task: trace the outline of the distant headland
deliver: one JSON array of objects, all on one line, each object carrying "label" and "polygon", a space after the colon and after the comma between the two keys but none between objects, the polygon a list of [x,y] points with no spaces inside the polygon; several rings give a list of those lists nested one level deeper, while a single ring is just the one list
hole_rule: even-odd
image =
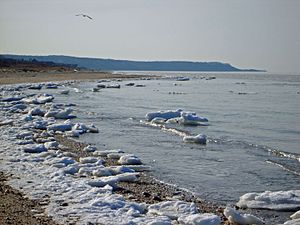
[{"label": "distant headland", "polygon": [[38,56],[30,55],[20,55],[4,54],[0,54],[0,58],[14,59],[15,60],[31,61],[35,60],[41,62],[52,62],[58,64],[70,65],[89,70],[102,71],[194,71],[217,72],[265,72],[265,70],[251,69],[240,69],[231,65],[231,64],[219,62],[203,62],[181,61],[140,61],[122,60],[108,59],[98,58],[78,57],[59,55]]}]

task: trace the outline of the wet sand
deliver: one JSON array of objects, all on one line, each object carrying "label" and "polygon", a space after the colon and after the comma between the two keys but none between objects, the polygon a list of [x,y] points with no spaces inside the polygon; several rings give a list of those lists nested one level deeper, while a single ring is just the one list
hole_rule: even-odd
[{"label": "wet sand", "polygon": [[11,175],[7,175],[0,171],[0,224],[21,224],[26,225],[39,224],[48,225],[52,224],[56,224],[52,219],[44,214],[44,209],[42,208],[43,202],[41,201],[30,200],[19,191],[6,184],[6,180],[7,181]]}]

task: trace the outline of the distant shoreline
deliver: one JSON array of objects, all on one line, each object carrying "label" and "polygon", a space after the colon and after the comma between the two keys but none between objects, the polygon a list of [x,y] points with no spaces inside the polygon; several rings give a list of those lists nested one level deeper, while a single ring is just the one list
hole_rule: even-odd
[{"label": "distant shoreline", "polygon": [[88,70],[101,71],[124,71],[128,70],[135,71],[178,71],[211,72],[265,72],[265,70],[249,68],[251,69],[242,69],[238,68],[228,63],[226,63],[215,61],[205,62],[207,61],[186,61],[182,60],[150,61],[123,60],[100,58],[78,57],[62,55],[42,55],[38,56],[34,55],[22,55],[4,54],[0,54],[0,58],[18,60],[30,62],[34,61],[41,62],[51,62],[57,64],[62,64],[74,66],[78,68],[83,68]]}]

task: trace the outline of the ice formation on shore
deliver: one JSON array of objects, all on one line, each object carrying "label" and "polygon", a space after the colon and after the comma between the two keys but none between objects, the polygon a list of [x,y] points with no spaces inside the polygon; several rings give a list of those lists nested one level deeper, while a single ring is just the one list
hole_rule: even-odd
[{"label": "ice formation on shore", "polygon": [[[180,222],[182,224],[208,224],[215,225],[220,224],[220,217],[210,214],[201,214],[193,203],[188,203],[180,201],[169,201],[150,205],[128,201],[123,196],[114,193],[114,189],[118,187],[118,181],[135,182],[139,175],[137,171],[146,169],[139,158],[133,155],[125,153],[121,150],[113,150],[101,151],[93,146],[87,146],[84,151],[94,156],[80,157],[73,153],[61,150],[61,146],[55,141],[54,134],[60,134],[70,136],[78,136],[83,133],[95,133],[99,130],[93,125],[88,125],[81,123],[74,123],[70,120],[60,121],[69,117],[72,109],[63,104],[53,103],[54,96],[49,94],[32,94],[24,95],[16,91],[21,89],[25,92],[27,87],[39,90],[43,87],[53,89],[59,88],[60,84],[37,84],[3,88],[8,94],[0,100],[0,116],[6,119],[0,122],[2,128],[0,139],[2,146],[0,150],[3,165],[2,170],[16,175],[20,179],[10,179],[9,184],[18,189],[22,188],[23,192],[33,199],[43,199],[49,203],[46,207],[47,213],[60,223],[65,224],[71,223],[86,224],[92,223],[109,224],[152,224],[169,225]],[[103,157],[115,157],[121,166],[104,167]],[[180,110],[176,113],[180,117]]]},{"label": "ice formation on shore", "polygon": [[224,214],[230,222],[234,224],[245,225],[263,225],[264,223],[262,220],[255,216],[250,214],[242,214],[240,213],[236,210],[232,208],[228,207],[227,206],[224,210]]},{"label": "ice formation on shore", "polygon": [[262,193],[248,193],[240,197],[239,201],[237,204],[237,206],[244,208],[262,209],[266,209],[282,211],[292,210],[296,210],[300,208],[300,190],[291,190],[287,191],[275,191],[277,192],[266,191]]},{"label": "ice formation on shore", "polygon": [[148,207],[148,214],[157,215],[166,216],[172,219],[176,220],[180,217],[198,213],[198,211],[196,205],[193,203],[188,203],[181,201],[165,201],[167,202],[162,202],[155,204],[152,205]]}]

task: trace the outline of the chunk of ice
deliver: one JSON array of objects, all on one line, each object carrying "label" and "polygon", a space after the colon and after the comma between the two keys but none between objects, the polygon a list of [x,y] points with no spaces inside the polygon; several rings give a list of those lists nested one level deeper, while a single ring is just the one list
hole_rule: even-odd
[{"label": "chunk of ice", "polygon": [[57,124],[49,125],[47,128],[48,131],[62,131],[60,132],[69,131],[72,129],[72,125],[70,124],[66,124],[62,123],[64,124]]},{"label": "chunk of ice", "polygon": [[32,145],[28,145],[23,148],[23,151],[27,153],[40,153],[48,150],[46,149],[48,148],[45,148],[44,144],[30,144]]},{"label": "chunk of ice", "polygon": [[80,163],[84,164],[89,163],[94,163],[98,161],[98,158],[94,157],[81,157],[83,158],[79,158]]},{"label": "chunk of ice", "polygon": [[262,193],[248,193],[240,197],[239,201],[237,204],[237,206],[244,208],[269,209],[272,210],[285,210],[283,211],[292,210],[296,210],[300,208],[300,190],[291,190],[289,191],[275,191],[277,192],[266,191]]},{"label": "chunk of ice", "polygon": [[185,142],[192,143],[202,144],[206,144],[207,140],[206,135],[200,134],[199,135],[193,136],[187,136],[183,137],[183,141]]},{"label": "chunk of ice", "polygon": [[142,164],[141,160],[136,156],[131,154],[129,154],[121,156],[119,160],[118,161],[119,164],[124,165],[138,165]]},{"label": "chunk of ice", "polygon": [[180,115],[182,111],[183,110],[179,109],[175,111],[167,110],[169,111],[163,111],[153,112],[147,113],[145,117],[146,119],[146,120],[150,121],[156,117],[164,118],[166,120],[177,117],[180,117]]},{"label": "chunk of ice", "polygon": [[251,224],[256,225],[263,225],[264,223],[262,220],[255,216],[250,214],[242,214],[240,213],[236,210],[232,208],[228,207],[227,206],[224,210],[224,214],[226,217],[231,223],[243,225],[247,225]]}]

